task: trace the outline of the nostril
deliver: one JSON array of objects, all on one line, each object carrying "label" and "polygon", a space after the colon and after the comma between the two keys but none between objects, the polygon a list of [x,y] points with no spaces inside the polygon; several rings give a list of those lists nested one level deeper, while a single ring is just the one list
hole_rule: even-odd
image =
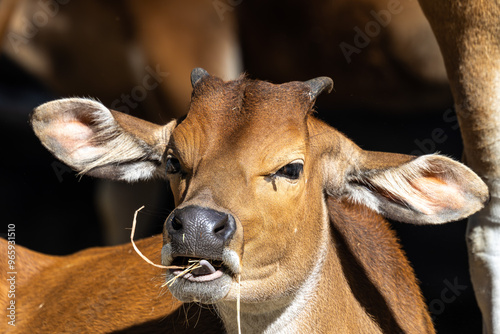
[{"label": "nostril", "polygon": [[176,231],[178,231],[182,229],[183,227],[182,221],[177,217],[174,217],[172,220],[172,228]]},{"label": "nostril", "polygon": [[228,216],[226,215],[225,217],[216,224],[213,230],[214,235],[215,234],[219,234],[223,233],[226,228],[228,225]]}]

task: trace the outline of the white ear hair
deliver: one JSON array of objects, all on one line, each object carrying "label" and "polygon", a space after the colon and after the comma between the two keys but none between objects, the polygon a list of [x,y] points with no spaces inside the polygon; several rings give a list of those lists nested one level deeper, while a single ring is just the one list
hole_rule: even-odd
[{"label": "white ear hair", "polygon": [[[447,157],[436,155],[428,155],[406,161],[395,166],[389,153],[383,155],[377,153],[377,168],[367,169],[360,165],[356,172],[348,176],[348,195],[351,200],[365,205],[389,218],[404,222],[423,224],[438,224],[465,218],[481,209],[488,198],[488,189],[482,180],[466,166]],[[387,167],[380,160],[381,156],[387,159]],[[369,155],[370,151],[364,153]]]},{"label": "white ear hair", "polygon": [[108,109],[98,102],[88,99],[71,98],[58,100],[46,103],[35,109],[31,120],[34,131],[44,146],[58,158],[80,173],[105,178],[129,181],[129,182],[152,177],[161,161],[163,150],[166,144],[165,139],[170,136],[164,132],[171,132],[172,125],[160,126]]}]

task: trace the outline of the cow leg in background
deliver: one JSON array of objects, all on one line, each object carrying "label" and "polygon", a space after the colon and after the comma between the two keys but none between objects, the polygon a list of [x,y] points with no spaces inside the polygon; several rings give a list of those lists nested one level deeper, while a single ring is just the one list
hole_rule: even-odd
[{"label": "cow leg in background", "polygon": [[483,316],[483,333],[500,333],[500,164],[500,3],[492,1],[454,0],[439,1],[420,0],[421,5],[434,31],[443,54],[464,142],[464,155],[467,163],[489,185],[491,200],[487,206],[469,220],[467,234],[471,277],[477,300]]}]

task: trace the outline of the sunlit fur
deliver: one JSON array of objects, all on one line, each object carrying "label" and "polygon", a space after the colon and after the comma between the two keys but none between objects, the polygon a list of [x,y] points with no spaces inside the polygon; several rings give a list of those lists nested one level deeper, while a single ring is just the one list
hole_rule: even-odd
[{"label": "sunlit fur", "polygon": [[[435,155],[419,157],[364,151],[338,131],[313,117],[312,112],[315,96],[332,85],[330,79],[276,85],[243,77],[226,82],[198,69],[188,117],[158,126],[100,106],[96,108],[96,102],[82,99],[52,102],[36,109],[32,121],[43,144],[60,159],[80,171],[87,161],[102,161],[103,165],[93,165],[87,174],[114,179],[125,179],[143,165],[139,178],[163,177],[169,179],[178,210],[190,205],[199,206],[232,215],[237,227],[224,245],[226,254],[231,254],[222,280],[216,279],[195,287],[189,280],[176,281],[172,286],[176,296],[185,302],[202,300],[196,291],[216,307],[228,333],[237,331],[237,296],[241,291],[241,327],[244,332],[291,333],[327,332],[350,333],[379,333],[384,332],[433,333],[433,327],[412,270],[387,223],[380,214],[406,222],[419,224],[440,223],[464,217],[480,209],[488,197],[487,187],[470,169],[448,158]],[[64,274],[71,276],[75,295],[82,292],[83,284],[100,273],[103,281],[93,287],[95,297],[138,295],[137,284],[149,272],[127,257],[127,262],[115,254],[132,251],[130,246],[93,251],[59,261],[36,283],[66,294]],[[165,228],[162,248],[155,237],[156,263],[173,261],[169,250],[170,236]],[[303,171],[299,177],[289,178],[276,172],[288,164],[303,161]],[[104,311],[133,310],[141,304],[128,305],[119,299],[102,303]],[[116,138],[131,138],[122,154],[108,147]],[[181,171],[166,174],[166,160],[171,156],[179,160]],[[134,143],[143,156],[129,156],[128,144]],[[203,332],[221,330],[216,320],[212,325],[203,323]],[[67,142],[68,138],[82,154],[74,155]],[[75,119],[80,130],[76,136],[71,132]],[[114,277],[126,267],[127,279]],[[442,194],[452,190],[454,195],[442,200]],[[94,276],[81,276],[82,266]],[[165,300],[171,303],[171,294],[164,294]],[[54,312],[61,308],[51,303]],[[115,134],[102,137],[108,130]],[[237,282],[241,273],[241,290]],[[96,327],[109,325],[95,322]],[[50,277],[62,277],[51,282]],[[86,261],[87,254],[94,254]]]},{"label": "sunlit fur", "polygon": [[[333,210],[342,210],[344,203],[333,201],[327,210],[326,197],[352,199],[364,213],[365,206],[393,217],[421,223],[438,223],[449,220],[449,210],[459,217],[478,209],[485,198],[484,188],[471,172],[450,159],[430,156],[417,159],[407,156],[365,152],[341,134],[311,116],[312,101],[308,99],[307,88],[299,83],[291,83],[278,86],[246,79],[226,83],[214,77],[207,77],[194,88],[192,103],[187,118],[174,129],[166,153],[179,159],[184,172],[169,176],[177,206],[199,205],[232,214],[238,220],[238,232],[229,246],[241,258],[241,312],[243,332],[305,332],[334,326],[341,332],[404,330],[410,332],[433,332],[410,267],[385,223],[372,225],[380,218],[372,213],[358,216],[358,221],[369,231],[365,239],[383,231],[379,236],[391,246],[385,249],[374,242],[368,252],[378,251],[385,255],[362,269],[370,280],[377,279],[383,284],[374,283],[381,299],[394,306],[402,305],[393,318],[378,314],[376,310],[385,310],[374,301],[367,302],[357,291],[354,296],[349,292],[356,277],[343,272],[344,261],[334,248],[336,235],[330,229],[332,217],[341,225],[350,223],[348,216],[332,216]],[[216,304],[229,332],[236,332],[236,283],[234,279],[228,296]],[[427,187],[433,183],[463,190],[453,203],[435,203],[429,200],[437,190]],[[304,161],[303,175],[297,180],[269,177],[283,166],[297,159]],[[397,290],[395,282],[406,288],[405,301],[397,292],[382,288],[391,285]],[[470,180],[470,185],[461,188],[457,184],[457,175]],[[475,203],[466,208],[463,199],[470,194]],[[318,306],[329,318],[315,316],[313,311]],[[366,262],[370,257],[362,252],[352,256]],[[401,312],[412,322],[405,324]],[[384,272],[386,276],[376,275],[378,271]],[[168,234],[164,235],[168,246]],[[373,311],[364,313],[363,308]]]}]

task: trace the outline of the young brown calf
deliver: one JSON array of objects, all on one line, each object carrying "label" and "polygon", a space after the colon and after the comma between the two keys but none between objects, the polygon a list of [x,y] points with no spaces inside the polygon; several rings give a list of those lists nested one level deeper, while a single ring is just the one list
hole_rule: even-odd
[{"label": "young brown calf", "polygon": [[[471,170],[451,159],[437,155],[417,157],[362,150],[342,134],[312,116],[314,102],[321,92],[333,88],[331,79],[323,77],[304,82],[292,82],[279,85],[244,78],[227,82],[196,68],[191,75],[193,91],[188,117],[159,126],[110,110],[93,100],[67,99],[47,103],[35,110],[32,120],[35,131],[45,146],[56,156],[76,170],[89,175],[131,182],[158,176],[169,181],[176,201],[176,208],[165,221],[161,261],[164,265],[182,267],[195,263],[196,267],[186,274],[177,269],[169,269],[165,279],[173,296],[180,301],[215,305],[227,331],[238,332],[238,299],[240,304],[241,329],[245,333],[332,333],[433,333],[434,329],[411,268],[383,217],[416,224],[438,224],[463,218],[477,211],[489,197],[486,186]],[[130,245],[117,248],[90,250],[58,261],[29,253],[50,264],[41,267],[41,278],[34,276],[18,292],[43,309],[49,305],[60,317],[45,319],[45,327],[80,316],[96,327],[95,331],[105,331],[103,318],[117,323],[125,315],[152,312],[152,307],[177,309],[169,294],[160,295],[161,290],[152,279],[160,274],[129,253]],[[56,301],[67,298],[83,302],[78,310]],[[198,329],[204,333],[209,325],[203,313]],[[59,294],[37,295],[36,286]],[[124,294],[132,294],[134,303],[121,302]],[[134,321],[124,317],[124,326],[132,326]],[[147,239],[141,245],[152,251]]]}]

